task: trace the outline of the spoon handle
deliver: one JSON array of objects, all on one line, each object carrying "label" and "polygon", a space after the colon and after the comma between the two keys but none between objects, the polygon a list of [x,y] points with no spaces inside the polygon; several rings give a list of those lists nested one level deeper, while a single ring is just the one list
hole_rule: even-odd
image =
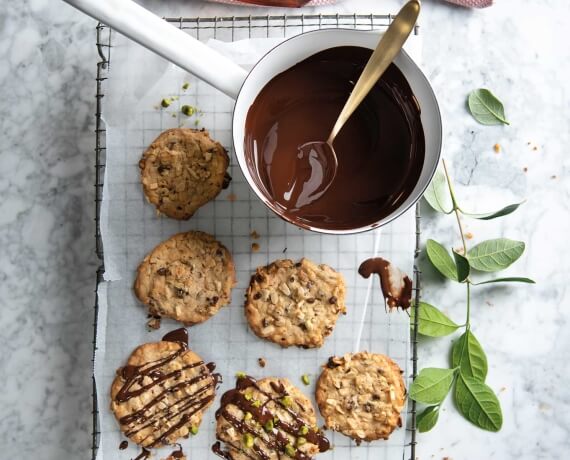
[{"label": "spoon handle", "polygon": [[329,145],[333,144],[335,138],[350,117],[382,75],[397,55],[413,29],[418,17],[420,10],[420,0],[410,0],[404,5],[381,38],[379,43],[370,58],[340,114],[327,141]]}]

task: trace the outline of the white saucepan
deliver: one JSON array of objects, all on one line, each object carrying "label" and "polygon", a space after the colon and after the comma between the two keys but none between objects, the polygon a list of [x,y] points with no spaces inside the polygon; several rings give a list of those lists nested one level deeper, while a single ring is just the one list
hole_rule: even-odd
[{"label": "white saucepan", "polygon": [[[241,169],[250,186],[261,200],[278,215],[286,219],[278,207],[266,196],[253,179],[247,165],[244,148],[245,129],[247,113],[262,88],[274,77],[301,61],[323,50],[340,46],[357,46],[374,49],[379,41],[378,34],[366,31],[343,29],[325,29],[308,32],[289,38],[272,49],[248,72],[224,56],[130,0],[65,0],[65,1],[205,81],[236,100],[233,121],[233,141],[235,154]],[[419,180],[407,199],[389,215],[371,225],[352,229],[332,230],[306,226],[311,230],[324,233],[343,234],[365,231],[385,224],[397,218],[419,200],[434,175],[440,157],[442,145],[442,121],[436,98],[427,78],[405,51],[401,51],[394,61],[406,78],[421,107],[421,116],[425,139],[425,159]]]}]

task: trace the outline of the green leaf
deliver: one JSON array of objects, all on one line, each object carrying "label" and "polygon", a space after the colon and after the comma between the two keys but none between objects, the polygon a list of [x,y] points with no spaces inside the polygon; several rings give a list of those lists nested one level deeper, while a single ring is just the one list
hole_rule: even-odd
[{"label": "green leaf", "polygon": [[484,382],[487,374],[488,369],[487,358],[480,344],[471,331],[469,329],[454,343],[452,351],[452,366],[460,368],[460,375]]},{"label": "green leaf", "polygon": [[[417,308],[419,311],[418,324],[419,322],[418,332],[424,336],[435,337],[440,337],[448,335],[454,332],[460,327],[437,308],[425,302],[420,302]],[[411,320],[413,325],[416,308],[411,308]]]},{"label": "green leaf", "polygon": [[429,239],[426,244],[427,255],[430,261],[433,265],[441,274],[450,279],[456,281],[458,280],[457,273],[457,268],[453,260],[446,249],[439,243],[434,240]]},{"label": "green leaf", "polygon": [[459,282],[463,282],[469,277],[470,271],[470,266],[469,262],[467,258],[453,250],[453,255],[457,269],[457,278]]},{"label": "green leaf", "polygon": [[430,206],[436,211],[448,214],[452,212],[453,208],[450,194],[446,177],[443,171],[439,167],[435,173],[433,178],[426,190],[423,196]]},{"label": "green leaf", "polygon": [[410,398],[418,402],[429,404],[439,404],[444,400],[448,393],[454,378],[455,369],[428,368],[423,368],[410,387]]},{"label": "green leaf", "polygon": [[525,201],[513,204],[506,206],[501,209],[497,211],[486,213],[471,213],[461,210],[462,214],[466,215],[473,218],[481,220],[490,220],[499,217],[505,216],[512,213],[520,207]]},{"label": "green leaf", "polygon": [[471,115],[480,123],[486,125],[509,124],[505,116],[503,104],[488,89],[481,88],[472,91],[468,96],[468,105]]},{"label": "green leaf", "polygon": [[537,283],[533,280],[529,278],[521,277],[506,277],[504,278],[498,278],[490,280],[480,282],[476,283],[471,283],[474,285],[481,285],[494,283],[511,282],[518,282],[531,284],[535,284]]},{"label": "green leaf", "polygon": [[455,401],[459,410],[465,418],[484,430],[496,432],[501,429],[503,421],[502,413],[500,404],[495,394],[489,386],[472,378],[461,376],[456,383],[455,392]]},{"label": "green leaf", "polygon": [[511,240],[504,238],[499,238],[485,241],[475,246],[469,251],[467,257],[472,268],[480,271],[491,272],[499,271],[508,267],[518,259],[524,251],[525,247],[525,242]]},{"label": "green leaf", "polygon": [[438,420],[439,412],[439,406],[430,406],[417,416],[417,427],[420,433],[428,432],[434,427]]}]

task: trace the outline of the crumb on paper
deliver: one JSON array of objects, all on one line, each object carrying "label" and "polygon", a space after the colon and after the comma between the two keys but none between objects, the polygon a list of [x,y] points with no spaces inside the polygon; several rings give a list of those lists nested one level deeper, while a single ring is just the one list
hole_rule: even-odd
[{"label": "crumb on paper", "polygon": [[262,368],[264,368],[266,365],[266,361],[263,357],[259,357],[261,358],[258,358],[258,365]]},{"label": "crumb on paper", "polygon": [[504,386],[500,388],[498,392],[499,394],[505,392],[507,388]]},{"label": "crumb on paper", "polygon": [[200,124],[200,121],[197,117],[194,122],[194,125],[197,126]]},{"label": "crumb on paper", "polygon": [[473,234],[470,232],[469,232],[465,233],[465,235],[466,239],[471,240],[473,238]]},{"label": "crumb on paper", "polygon": [[458,247],[460,248],[456,248],[453,250],[457,253],[462,255],[464,252],[464,248],[462,247]]},{"label": "crumb on paper", "polygon": [[486,300],[485,303],[489,306],[493,306],[493,304],[488,300]]},{"label": "crumb on paper", "polygon": [[172,113],[171,116],[172,118],[176,118],[177,114],[176,116],[176,113]]},{"label": "crumb on paper", "polygon": [[496,153],[500,153],[501,151],[501,145],[497,143],[495,144],[494,144],[493,148],[495,152]]},{"label": "crumb on paper", "polygon": [[551,178],[552,179],[557,179],[557,176],[556,175],[552,175]]},{"label": "crumb on paper", "polygon": [[164,108],[166,108],[170,106],[172,102],[172,99],[168,98],[163,98],[161,101],[160,105]]},{"label": "crumb on paper", "polygon": [[287,247],[285,247],[282,252],[282,253],[286,253],[287,251]]},{"label": "crumb on paper", "polygon": [[253,252],[258,252],[260,249],[260,245],[257,243],[252,243],[251,248]]},{"label": "crumb on paper", "polygon": [[525,173],[528,172],[528,167],[523,167],[523,170]]},{"label": "crumb on paper", "polygon": [[237,195],[235,193],[231,193],[227,195],[227,200],[231,202],[235,202],[237,199]]},{"label": "crumb on paper", "polygon": [[255,240],[259,239],[260,236],[256,230],[252,230],[254,231],[251,231],[250,236],[253,239],[257,239]]},{"label": "crumb on paper", "polygon": [[161,317],[157,316],[153,316],[152,318],[148,320],[147,325],[148,328],[151,329],[156,330],[160,328],[161,324]]}]

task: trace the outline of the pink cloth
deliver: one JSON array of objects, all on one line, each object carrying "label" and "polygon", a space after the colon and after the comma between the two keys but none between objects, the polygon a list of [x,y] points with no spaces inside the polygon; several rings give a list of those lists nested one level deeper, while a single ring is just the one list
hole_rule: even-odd
[{"label": "pink cloth", "polygon": [[465,7],[474,8],[484,8],[492,5],[493,4],[493,0],[445,0],[451,3]]},{"label": "pink cloth", "polygon": [[[482,8],[490,6],[493,4],[493,0],[444,0],[450,3],[465,7],[472,8]],[[327,5],[334,4],[336,0],[312,0],[305,6],[312,6]],[[238,0],[213,0],[218,2],[230,4],[238,4],[252,6],[249,4],[243,3]]]}]

